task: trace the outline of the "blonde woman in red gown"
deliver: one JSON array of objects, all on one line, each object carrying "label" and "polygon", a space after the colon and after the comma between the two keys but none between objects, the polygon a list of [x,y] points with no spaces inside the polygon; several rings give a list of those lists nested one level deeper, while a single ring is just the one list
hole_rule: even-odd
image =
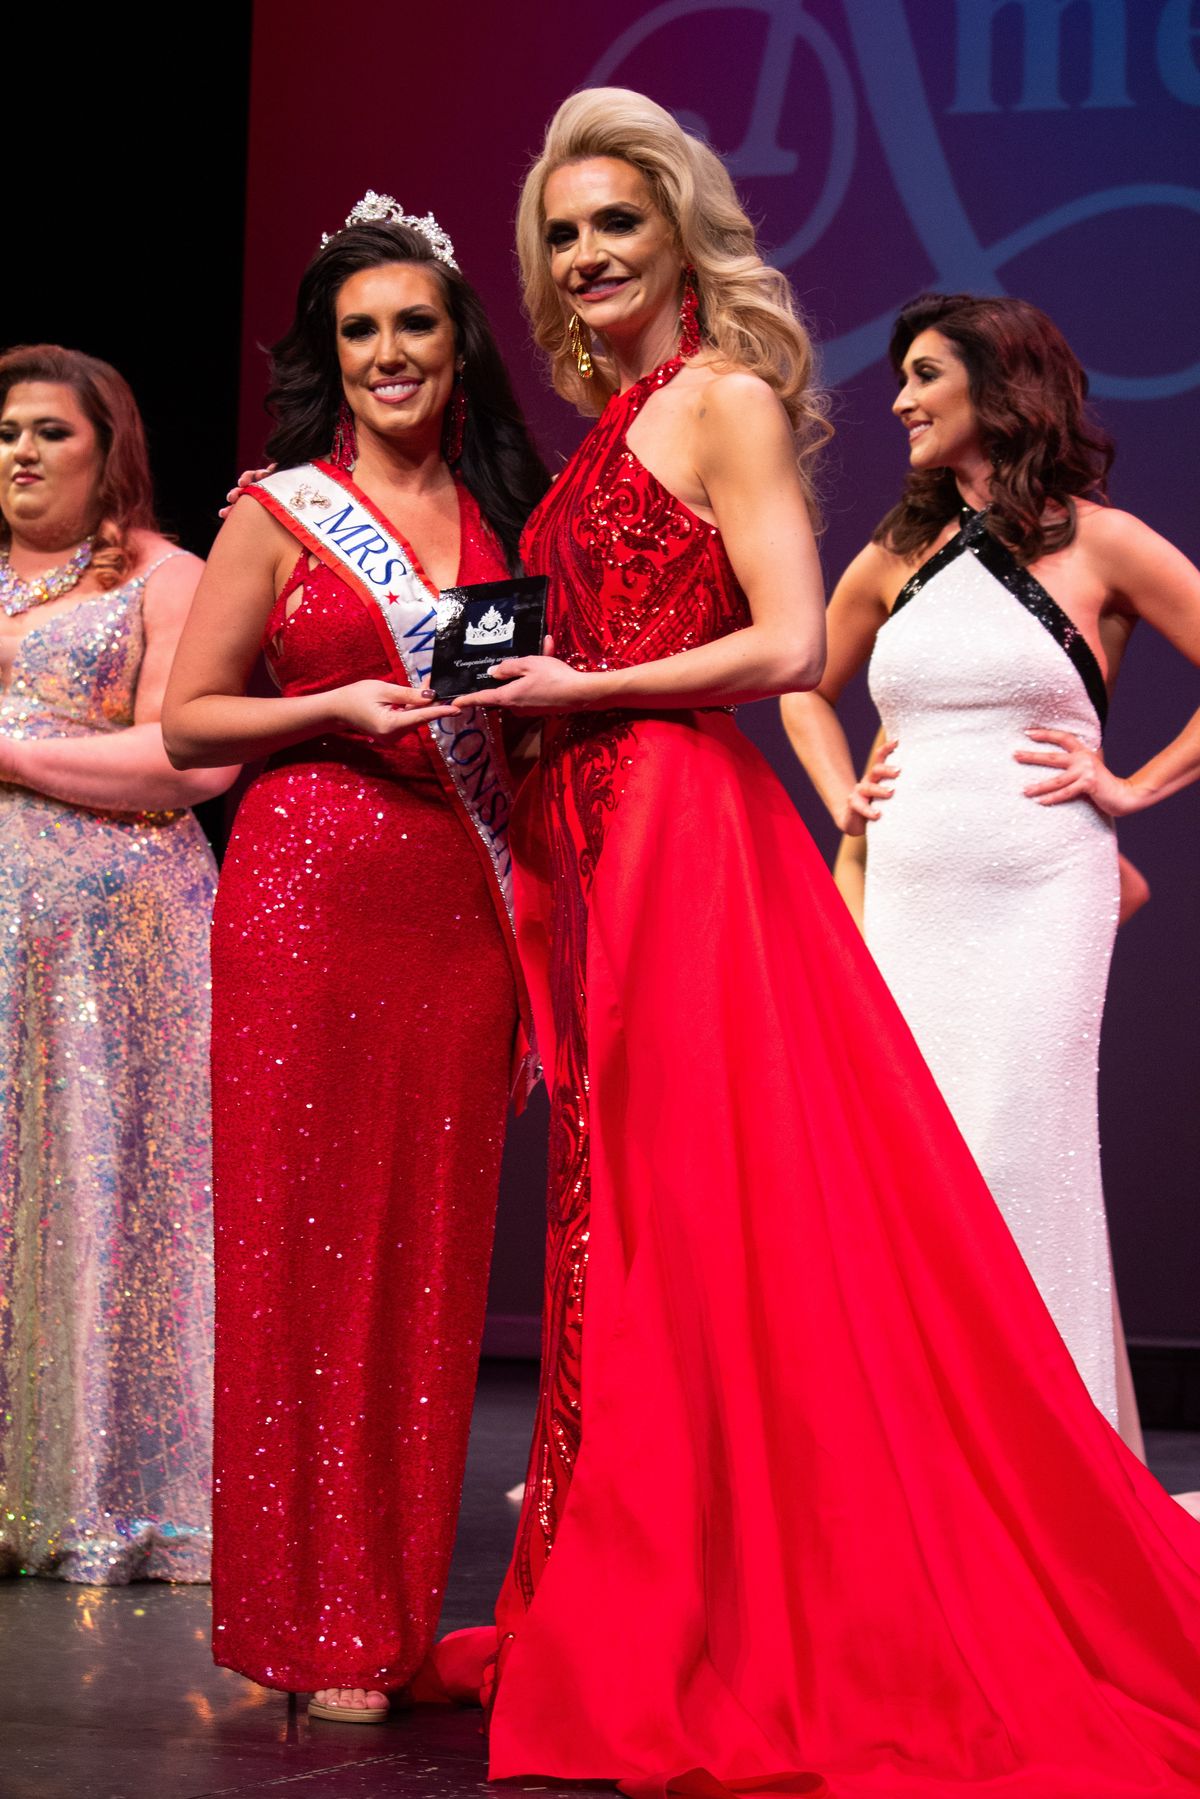
[{"label": "blonde woman in red gown", "polygon": [[[518,921],[553,1100],[549,1272],[541,1406],[515,1554],[499,1606],[491,1775],[618,1781],[626,1793],[806,1792],[838,1799],[1113,1799],[1193,1793],[1200,1782],[1200,1529],[1127,1451],[1091,1402],[913,1042],[782,787],[725,710],[732,703],[816,681],[821,665],[821,590],[791,434],[812,443],[803,336],[715,157],[649,100],[601,89],[565,103],[523,193],[520,239],[529,308],[562,390],[601,414],[528,526],[525,561],[551,577],[553,655],[500,664],[493,702],[552,713],[540,772],[518,805]],[[691,319],[689,262],[697,272],[700,333]],[[1200,769],[1200,730],[1180,757]]]},{"label": "blonde woman in red gown", "polygon": [[[230,743],[269,763],[244,797],[219,886],[213,944],[217,1318],[214,1651],[217,1661],[272,1687],[314,1692],[313,1715],[342,1722],[378,1722],[424,1658],[441,1608],[458,1507],[483,1315],[519,994],[504,894],[506,777],[489,729],[430,705],[409,645],[428,653],[430,611],[438,588],[505,577],[523,518],[546,484],[479,303],[439,236],[370,195],[375,214],[330,238],[302,278],[294,329],[273,352],[274,455],[282,468],[238,501],[217,540],[175,668],[164,718],[169,751],[184,767],[224,760]],[[281,697],[247,697],[244,688],[261,642]]]}]

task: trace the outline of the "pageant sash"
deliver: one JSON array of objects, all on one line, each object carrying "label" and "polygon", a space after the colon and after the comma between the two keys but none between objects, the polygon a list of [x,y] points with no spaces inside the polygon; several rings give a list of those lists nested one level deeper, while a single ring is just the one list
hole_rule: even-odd
[{"label": "pageant sash", "polygon": [[[340,576],[363,603],[376,628],[399,685],[425,687],[431,668],[439,597],[407,542],[341,471],[325,463],[312,463],[272,474],[246,488],[314,556]],[[446,789],[480,851],[513,960],[524,1017],[528,1018],[523,977],[515,951],[509,830],[513,797],[508,772],[485,708],[430,721],[427,727],[436,751],[435,762]]]}]

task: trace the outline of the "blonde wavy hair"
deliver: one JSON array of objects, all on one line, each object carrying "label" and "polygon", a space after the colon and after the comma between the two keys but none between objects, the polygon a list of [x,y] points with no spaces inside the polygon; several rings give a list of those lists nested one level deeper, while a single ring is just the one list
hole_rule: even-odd
[{"label": "blonde wavy hair", "polygon": [[546,353],[554,388],[584,413],[598,413],[616,387],[603,355],[594,354],[594,374],[587,381],[580,375],[567,333],[571,314],[552,279],[545,236],[544,191],[548,176],[566,163],[607,156],[632,164],[645,178],[655,203],[673,229],[681,258],[695,269],[702,334],[721,361],[760,376],[780,398],[796,435],[798,464],[809,500],[813,504],[812,463],[831,433],[826,398],[817,385],[814,347],[786,277],[762,262],[753,226],[721,161],[704,142],[684,131],[670,113],[642,94],[627,89],[606,87],[580,90],[561,105],[548,126],[543,148],[524,180],[517,216],[517,239],[525,306],[537,345]]}]

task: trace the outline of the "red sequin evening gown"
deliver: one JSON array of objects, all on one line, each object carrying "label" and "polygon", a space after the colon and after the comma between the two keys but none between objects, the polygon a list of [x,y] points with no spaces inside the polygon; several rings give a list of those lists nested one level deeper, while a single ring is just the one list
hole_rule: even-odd
[{"label": "red sequin evening gown", "polygon": [[[380,745],[347,733],[308,741],[274,758],[244,796],[220,881],[213,938],[216,1265],[217,1280],[214,1627],[215,1660],[268,1685],[304,1691],[331,1685],[399,1688],[422,1660],[439,1616],[457,1514],[485,1300],[516,1013],[513,971],[476,847],[444,794],[426,727]],[[365,605],[332,571],[301,558],[268,623],[264,647],[282,692],[296,695],[390,674]],[[461,491],[461,581],[502,578],[505,564],[469,495]]]},{"label": "red sequin evening gown", "polygon": [[[723,711],[570,716],[549,728],[541,771],[518,802],[518,924],[553,1101],[548,1285],[541,1406],[515,1555],[498,1611],[501,1654],[491,1732],[491,1775],[620,1780],[628,1792],[810,1791],[841,1799],[1110,1799],[1194,1793],[1200,1784],[1200,1529],[1125,1449],[1091,1401],[899,1014],[781,785]],[[680,366],[672,362],[613,400],[529,523],[525,562],[551,578],[551,627],[562,656],[586,669],[658,659],[742,627],[749,617],[718,533],[664,489],[625,445],[630,420]]]}]

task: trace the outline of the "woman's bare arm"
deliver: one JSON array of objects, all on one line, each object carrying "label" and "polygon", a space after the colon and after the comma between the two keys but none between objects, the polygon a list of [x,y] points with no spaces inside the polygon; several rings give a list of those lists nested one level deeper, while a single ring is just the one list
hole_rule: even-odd
[{"label": "woman's bare arm", "polygon": [[126,728],[81,736],[6,740],[0,745],[0,777],[68,804],[91,810],[134,813],[187,807],[225,791],[237,776],[237,766],[222,766],[189,773],[174,769],[164,748],[160,717],[168,670],[204,566],[197,557],[175,556],[149,576],[142,599],[146,644],[135,696],[134,724]]},{"label": "woman's bare arm", "polygon": [[1122,854],[1118,858],[1119,884],[1119,901],[1118,926],[1123,925],[1139,911],[1151,898],[1151,890],[1147,879],[1137,867]]},{"label": "woman's bare arm", "polygon": [[[861,932],[864,928],[865,904],[865,886],[868,852],[866,835],[842,834],[832,871],[835,883]],[[1151,898],[1150,886],[1143,873],[1122,854],[1118,856],[1119,884],[1118,927],[1128,922]],[[880,761],[886,746],[880,727],[868,752],[864,772],[864,780]]]},{"label": "woman's bare arm", "polygon": [[843,898],[861,934],[864,930],[865,888],[867,850],[865,835],[854,836],[842,834],[832,872],[835,885]]},{"label": "woman's bare arm", "polygon": [[239,499],[218,534],[177,652],[163,707],[163,732],[168,756],[176,769],[204,768],[233,760],[252,761],[331,730],[350,730],[381,739],[448,713],[450,708],[430,705],[423,694],[388,681],[366,680],[305,696],[251,697],[245,692],[274,602],[297,558],[297,546],[291,535],[252,498]]},{"label": "woman's bare arm", "polygon": [[878,545],[869,544],[851,563],[834,590],[827,614],[829,652],[824,677],[812,692],[785,694],[780,702],[781,716],[792,747],[838,828],[845,834],[860,835],[868,819],[878,816],[878,803],[889,792],[880,779],[873,779],[874,764],[871,760],[861,781],[857,774],[846,735],[835,706],[846,684],[868,661],[877,633],[888,618],[887,591],[897,589],[903,577],[896,559]]},{"label": "woman's bare arm", "polygon": [[734,372],[719,376],[708,386],[697,432],[696,465],[735,573],[746,594],[752,618],[751,625],[675,655],[625,669],[579,672],[552,657],[509,659],[493,672],[507,684],[494,692],[468,696],[460,704],[484,703],[540,711],[607,708],[682,708],[739,703],[814,684],[824,664],[823,598],[819,559],[797,471],[793,435],[779,400],[759,378]]},{"label": "woman's bare arm", "polygon": [[[1133,515],[1099,506],[1080,518],[1080,536],[1106,590],[1153,626],[1194,664],[1200,667],[1200,571],[1175,547]],[[1046,806],[1086,797],[1107,815],[1118,817],[1153,806],[1200,777],[1200,713],[1196,712],[1181,731],[1159,752],[1128,777],[1120,778],[1107,768],[1102,757],[1068,732],[1034,727],[1028,734],[1043,749],[1016,752],[1016,761],[1055,772],[1025,788],[1026,794]]]}]

